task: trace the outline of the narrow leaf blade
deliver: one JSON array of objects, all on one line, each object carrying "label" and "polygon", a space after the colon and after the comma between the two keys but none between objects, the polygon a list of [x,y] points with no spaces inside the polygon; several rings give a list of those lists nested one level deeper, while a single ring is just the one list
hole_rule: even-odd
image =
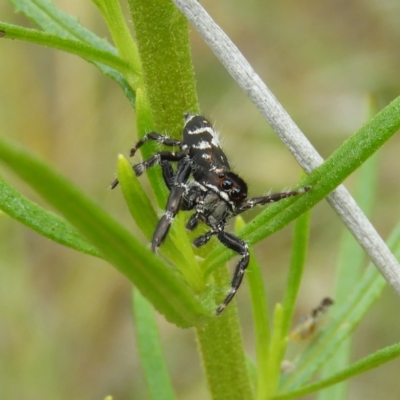
[{"label": "narrow leaf blade", "polygon": [[133,296],[133,302],[135,326],[139,352],[143,369],[150,393],[152,399],[157,400],[172,400],[176,399],[172,386],[163,354],[162,347],[157,326],[155,321],[153,308],[149,302],[135,289]]},{"label": "narrow leaf blade", "polygon": [[0,144],[0,158],[28,183],[45,199],[64,215],[66,219],[80,231],[94,246],[98,248],[107,260],[111,263],[122,273],[127,276],[168,320],[182,327],[187,327],[196,323],[198,318],[205,313],[203,308],[192,292],[174,270],[163,262],[145,247],[122,226],[62,177],[33,156],[1,139]]},{"label": "narrow leaf blade", "polygon": [[91,245],[74,229],[64,220],[52,213],[48,212],[19,193],[9,185],[0,177],[0,207],[6,214],[15,219],[44,236],[58,243],[82,252],[88,254],[98,257],[102,257],[99,251]]}]

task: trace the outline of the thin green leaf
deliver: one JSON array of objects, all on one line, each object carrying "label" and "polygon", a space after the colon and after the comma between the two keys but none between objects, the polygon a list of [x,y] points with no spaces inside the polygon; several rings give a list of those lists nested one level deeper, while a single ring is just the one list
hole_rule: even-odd
[{"label": "thin green leaf", "polygon": [[[356,285],[362,275],[363,265],[365,254],[363,250],[347,229],[344,233],[338,259],[336,290],[335,291],[335,306],[332,310],[331,315],[334,316],[338,314],[340,309],[347,301],[348,296]],[[357,185],[355,199],[363,211],[367,216],[371,215],[376,189],[376,184],[378,172],[377,153],[360,167]],[[335,372],[340,371],[350,363],[351,339],[350,337],[341,344],[341,345],[330,358],[329,362],[324,368],[322,375],[323,378],[331,375]],[[318,399],[321,400],[338,400],[345,399],[347,386],[345,382],[342,383],[320,393]],[[349,268],[349,260],[351,260],[351,268]]]},{"label": "thin green leaf", "polygon": [[63,245],[90,255],[102,258],[102,256],[98,250],[91,245],[74,229],[64,220],[50,212],[46,211],[36,204],[24,197],[2,179],[0,177],[0,209],[13,218],[30,228],[34,230],[43,236]]},{"label": "thin green leaf", "polygon": [[152,305],[141,295],[139,291],[134,290],[133,295],[133,303],[135,327],[139,352],[141,361],[151,398],[155,400],[175,400],[175,396],[163,354],[162,347]]},{"label": "thin green leaf", "polygon": [[380,366],[400,356],[400,343],[387,347],[376,352],[353,364],[344,370],[327,378],[306,386],[298,390],[292,392],[281,394],[270,400],[285,400],[296,399],[326,388],[371,370]]},{"label": "thin green leaf", "polygon": [[[255,326],[256,348],[257,366],[254,373],[257,391],[256,395],[256,399],[263,400],[266,398],[268,379],[264,379],[267,375],[270,338],[271,335],[267,299],[260,266],[255,256],[253,249],[249,247],[250,257],[250,261],[246,273],[246,278],[248,283],[251,299],[254,322]],[[245,224],[242,218],[239,215],[235,220],[235,232],[241,229]]]},{"label": "thin green leaf", "polygon": [[132,88],[136,89],[143,85],[141,73],[140,59],[136,45],[132,37],[121,10],[120,2],[117,0],[92,0],[97,6],[101,12],[107,24],[116,46],[121,57],[128,62],[133,68],[125,75]]},{"label": "thin green leaf", "polygon": [[0,22],[0,30],[4,31],[4,38],[20,40],[45,46],[71,53],[79,56],[89,61],[94,62],[102,63],[123,73],[128,73],[130,67],[127,62],[126,62],[112,52],[96,48],[83,42],[72,39],[63,38],[56,35],[44,32],[38,30],[25,28],[18,26],[2,22]]},{"label": "thin green leaf", "polygon": [[[193,248],[184,227],[185,223],[185,218],[184,213],[179,213],[175,218],[168,235],[159,250],[174,266],[179,268],[186,281],[192,289],[199,293],[204,290],[205,284],[202,272],[193,252]],[[124,196],[130,210],[133,218],[149,240],[152,238],[154,231],[159,219],[128,162],[120,163],[119,164],[120,171],[123,175],[121,180]],[[140,138],[151,129],[152,120],[149,116],[148,104],[142,91],[139,88],[137,99],[137,112],[138,130]],[[148,170],[148,176],[150,181],[156,189],[154,191],[156,198],[160,200],[161,206],[165,207],[167,196],[167,190],[158,166]],[[147,146],[155,143],[151,142],[142,147],[145,160],[158,150],[156,148],[150,155],[148,147],[154,148],[154,146]]]},{"label": "thin green leaf", "polygon": [[[343,235],[341,247],[339,253],[335,294],[336,307],[332,311],[331,315],[337,315],[338,311],[347,300],[349,294],[360,278],[362,273],[363,262],[365,255],[363,250],[356,241],[347,229]],[[358,178],[355,199],[362,210],[367,217],[371,215],[375,198],[377,178],[378,174],[378,154],[375,154],[361,166]],[[332,356],[322,372],[321,377],[325,378],[346,367],[350,361],[352,338],[348,337]],[[318,400],[344,400],[347,396],[347,382],[341,383],[319,393]],[[370,99],[370,111],[371,117],[379,110],[375,100],[372,96]],[[352,265],[349,270],[348,266],[349,259]]]},{"label": "thin green leaf", "polygon": [[[144,90],[140,88],[137,90],[136,107],[136,122],[138,138],[139,140],[148,133],[155,131],[153,114],[148,99]],[[168,198],[169,192],[166,186],[159,168],[151,168],[146,171],[146,175],[149,181],[154,193],[158,206],[162,209],[164,208]],[[145,145],[141,147],[140,150],[143,159],[147,159],[160,150],[159,144],[149,141]]]},{"label": "thin green leaf", "polygon": [[[309,348],[302,354],[300,359],[296,363],[296,370],[289,376],[282,378],[281,390],[285,391],[297,389],[306,382],[329,360],[331,356],[345,339],[349,336],[358,325],[367,311],[380,295],[383,289],[386,285],[386,281],[382,277],[377,269],[372,265],[370,265],[358,283],[353,289],[344,306],[341,308],[340,313],[328,327],[317,337]],[[395,229],[388,241],[388,246],[396,257],[400,259],[400,223]]]},{"label": "thin green leaf", "polygon": [[[46,32],[57,36],[63,38],[80,41],[100,50],[110,52],[117,56],[118,54],[115,48],[105,40],[100,38],[80,24],[77,19],[65,13],[56,7],[52,1],[48,0],[34,0],[30,1],[22,0],[9,0],[9,2],[15,6],[17,10],[23,13]],[[114,69],[102,64],[95,62],[94,64],[106,75],[110,77],[120,85],[133,107],[135,106],[135,94],[132,88],[124,76],[119,72]],[[139,77],[140,71],[131,70]]]},{"label": "thin green leaf", "polygon": [[[244,238],[248,244],[255,244],[283,227],[323,199],[385,143],[391,137],[395,134],[400,127],[400,97],[393,101],[334,152],[320,167],[315,170],[302,182],[301,186],[311,185],[313,189],[303,195],[281,201],[269,207],[244,227],[239,233],[240,237]],[[233,252],[219,245],[215,250],[208,255],[204,263],[207,274],[234,256]]]},{"label": "thin green leaf", "polygon": [[193,293],[172,268],[163,262],[119,224],[66,180],[36,158],[2,139],[0,143],[0,158],[52,205],[96,247],[100,250],[104,257],[133,282],[139,289],[169,321],[181,327],[187,327],[197,323],[200,316],[206,312]]},{"label": "thin green leaf", "polygon": [[77,18],[65,13],[60,9],[50,0],[32,0],[28,1],[24,0],[7,0],[14,5],[17,11],[22,13],[28,17],[33,22],[47,32],[62,37],[83,41],[90,44],[94,47],[117,53],[116,49],[104,39],[100,38],[91,31],[80,24]]},{"label": "thin green leaf", "polygon": [[121,155],[119,155],[118,166],[118,179],[121,186],[124,197],[130,212],[137,225],[145,235],[147,239],[151,239],[153,235],[154,229],[158,222],[158,217],[150,201],[142,187],[137,177],[133,172],[131,164]]},{"label": "thin green leaf", "polygon": [[287,338],[284,336],[282,331],[284,314],[282,305],[277,302],[274,312],[273,329],[268,351],[268,358],[266,368],[266,372],[264,378],[266,381],[264,384],[265,396],[259,398],[270,398],[276,394],[278,387],[280,372],[280,362],[282,358],[283,351],[286,346]]},{"label": "thin green leaf", "polygon": [[256,386],[257,390],[256,399],[261,400],[266,399],[265,395],[267,392],[267,384],[270,378],[266,379],[268,369],[269,347],[271,334],[270,329],[270,324],[265,289],[263,282],[260,266],[255,257],[254,251],[250,248],[250,262],[246,274],[247,281],[249,286],[252,303],[252,307],[255,326],[256,347],[257,365],[257,382]]},{"label": "thin green leaf", "polygon": [[259,396],[260,400],[274,396],[278,388],[282,361],[286,350],[288,340],[287,338],[300,285],[305,263],[307,247],[308,247],[310,213],[308,212],[298,218],[295,223],[291,266],[289,271],[287,289],[284,300],[283,305],[277,304],[275,314],[272,339],[269,346],[268,359],[266,363],[266,370],[263,377],[268,376],[268,378],[263,385],[265,392]]},{"label": "thin green leaf", "polygon": [[287,288],[283,304],[284,314],[282,324],[282,333],[285,338],[288,335],[295,305],[297,298],[300,286],[306,259],[309,237],[310,211],[300,216],[296,221],[294,228],[293,247],[291,260],[291,264],[288,276]]},{"label": "thin green leaf", "polygon": [[[158,217],[149,199],[141,186],[139,181],[134,173],[130,164],[123,156],[119,156],[118,175],[124,197],[128,205],[131,214],[136,223],[145,235],[147,239],[151,240],[156,226],[158,222]],[[172,233],[167,236],[166,243],[162,245],[159,250],[166,258],[172,262],[174,266],[181,267],[182,272],[189,271],[189,275],[185,275],[185,279],[189,286],[200,293],[204,288],[205,282],[203,281],[201,271],[196,275],[194,274],[196,261],[185,258],[185,254],[177,246]],[[190,268],[186,268],[189,264]]]}]

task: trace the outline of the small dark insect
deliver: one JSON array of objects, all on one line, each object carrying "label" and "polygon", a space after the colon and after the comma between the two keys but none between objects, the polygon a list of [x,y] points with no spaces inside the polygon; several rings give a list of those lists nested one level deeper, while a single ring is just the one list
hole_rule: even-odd
[{"label": "small dark insect", "polygon": [[[233,298],[240,285],[249,262],[249,253],[247,244],[241,239],[225,231],[227,220],[258,205],[262,205],[307,192],[311,187],[306,187],[293,191],[262,196],[247,199],[247,185],[238,175],[231,171],[229,163],[219,144],[217,136],[209,121],[202,116],[185,113],[185,122],[183,130],[182,139],[172,139],[154,132],[146,134],[130,151],[132,157],[140,147],[149,140],[155,141],[167,146],[179,146],[179,152],[160,151],[141,163],[132,166],[136,175],[140,176],[149,168],[157,164],[161,165],[164,182],[170,191],[166,209],[155,230],[152,240],[152,250],[154,251],[162,244],[177,213],[181,210],[187,211],[191,209],[195,211],[187,222],[186,228],[192,232],[201,221],[211,228],[208,232],[194,240],[193,244],[197,247],[204,246],[214,234],[221,243],[230,249],[240,254],[241,258],[236,267],[229,292],[220,306],[216,310],[217,316],[221,313]],[[111,188],[115,188],[118,184],[118,179],[112,183]],[[174,171],[171,162],[176,162],[177,166]]]},{"label": "small dark insect", "polygon": [[317,323],[320,316],[327,311],[328,308],[334,304],[334,300],[329,297],[325,297],[320,303],[317,307],[312,310],[309,316],[301,318],[299,323],[293,330],[289,335],[290,339],[297,341],[305,340],[311,337],[315,332],[317,328]]}]

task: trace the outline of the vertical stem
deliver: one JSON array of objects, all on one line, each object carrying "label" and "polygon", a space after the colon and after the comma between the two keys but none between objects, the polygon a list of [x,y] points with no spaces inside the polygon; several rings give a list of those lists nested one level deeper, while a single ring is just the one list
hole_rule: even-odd
[{"label": "vertical stem", "polygon": [[[149,103],[155,130],[161,132],[178,136],[181,131],[183,123],[183,111],[198,112],[198,107],[193,70],[190,55],[187,21],[169,0],[128,0],[133,20],[142,67],[145,86],[145,94]],[[233,303],[226,309],[221,317],[213,317],[205,321],[205,326],[196,329],[206,374],[213,399],[245,400],[253,398],[247,370],[237,311]],[[219,269],[215,274],[216,285],[220,287],[229,287],[229,278],[226,270]],[[179,244],[183,245],[180,238]]]},{"label": "vertical stem", "polygon": [[[235,301],[232,301],[229,305],[219,317],[212,318],[207,324],[204,329],[200,328],[197,329],[197,336],[208,383],[212,396],[212,400],[249,400],[253,398],[248,371],[247,372],[241,333]],[[226,268],[220,268],[214,272],[215,283],[220,287],[227,287],[229,284],[229,278]]]},{"label": "vertical stem", "polygon": [[170,0],[128,0],[135,29],[137,42],[140,54],[146,91],[154,118],[154,127],[157,132],[164,132],[176,136],[180,135],[183,124],[183,113],[187,111],[198,112],[198,107],[193,68],[190,55],[187,20]]},{"label": "vertical stem", "polygon": [[[151,130],[179,137],[184,122],[183,113],[188,110],[197,111],[198,107],[192,62],[190,56],[187,21],[169,0],[129,0],[129,4],[142,67],[144,87],[138,90],[137,108],[139,135],[143,135]],[[193,289],[198,291],[203,285],[203,275],[194,256],[192,247],[180,215],[178,215],[167,239],[164,245],[168,246],[170,238],[176,240],[185,259],[191,261],[177,266]],[[165,196],[164,183],[160,183],[160,179],[155,177],[156,173],[161,176],[160,171],[149,171],[149,178],[160,205],[165,208]],[[150,144],[146,146],[150,151],[155,144]]]}]

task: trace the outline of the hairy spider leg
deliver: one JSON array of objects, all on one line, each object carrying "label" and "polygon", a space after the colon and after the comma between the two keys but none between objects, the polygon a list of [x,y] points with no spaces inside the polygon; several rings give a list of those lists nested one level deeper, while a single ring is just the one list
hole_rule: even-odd
[{"label": "hairy spider leg", "polygon": [[136,175],[139,176],[143,174],[147,169],[161,163],[163,161],[173,161],[177,162],[188,156],[186,151],[175,152],[171,152],[163,151],[153,155],[153,156],[146,160],[138,164],[132,166],[133,170],[134,170]]},{"label": "hairy spider leg", "polygon": [[191,172],[191,166],[189,157],[187,155],[178,166],[177,172],[174,176],[174,182],[170,192],[166,208],[166,210],[158,223],[152,238],[152,250],[154,251],[163,243],[173,221],[180,208],[185,191],[187,191],[187,186],[186,184]]},{"label": "hairy spider leg", "polygon": [[200,236],[193,241],[193,245],[196,247],[200,247],[206,244],[210,240],[213,235],[218,234],[218,232],[224,228],[223,224],[221,224],[221,225],[205,233],[204,235]]},{"label": "hairy spider leg", "polygon": [[270,195],[255,197],[246,200],[234,211],[234,215],[237,215],[252,208],[257,205],[263,205],[280,201],[280,200],[302,194],[310,190],[311,190],[311,186],[307,186],[297,190],[288,192],[276,193]]},{"label": "hairy spider leg", "polygon": [[244,273],[249,263],[250,258],[248,246],[243,240],[233,235],[222,230],[217,235],[219,241],[224,245],[230,249],[240,254],[241,258],[239,262],[236,267],[231,283],[231,287],[229,292],[221,304],[216,310],[216,315],[219,315],[226,307],[230,302],[235,295],[237,291],[240,286],[243,279]]},{"label": "hairy spider leg", "polygon": [[201,236],[194,240],[193,244],[197,247],[205,245],[213,235],[217,235],[218,240],[225,246],[241,255],[241,258],[236,267],[231,283],[231,287],[229,292],[221,304],[216,310],[216,315],[219,315],[223,311],[233,298],[241,284],[246,269],[249,263],[250,258],[248,246],[243,240],[230,233],[224,231],[224,224],[220,224],[220,225],[209,231],[204,235]]},{"label": "hairy spider leg", "polygon": [[[174,161],[176,162],[181,160],[188,155],[186,151],[175,152],[171,152],[164,151],[157,153],[148,159],[140,163],[131,166],[134,172],[135,172],[136,176],[140,176],[149,168],[155,165],[160,164],[164,161]],[[111,189],[113,189],[117,186],[119,182],[118,177],[111,185]]]},{"label": "hairy spider leg", "polygon": [[133,157],[138,149],[145,143],[149,140],[155,141],[164,145],[169,146],[180,146],[181,142],[180,140],[167,137],[154,132],[150,132],[143,136],[130,150],[130,156]]},{"label": "hairy spider leg", "polygon": [[[222,314],[222,312],[234,297],[243,279],[244,273],[249,263],[250,258],[248,246],[243,240],[231,234],[224,231],[224,224],[222,224],[194,240],[193,244],[197,247],[205,245],[213,235],[217,235],[218,240],[225,246],[241,255],[241,259],[237,265],[232,279],[230,291],[216,311],[216,315]],[[304,193],[310,190],[312,186],[308,186],[295,191],[278,193],[265,196],[256,197],[246,200],[235,210],[234,215],[237,215],[247,210],[252,208],[256,205],[262,205],[275,202]],[[191,226],[195,227],[197,220],[197,214],[193,214],[188,223],[193,219]]]},{"label": "hairy spider leg", "polygon": [[171,164],[170,161],[166,160],[162,160],[160,163],[162,169],[162,173],[163,179],[168,189],[171,191],[173,184],[175,175]]},{"label": "hairy spider leg", "polygon": [[[181,145],[181,141],[176,139],[172,139],[154,132],[150,132],[143,136],[130,151],[130,157],[134,156],[137,150],[145,143],[149,140],[155,141],[164,145],[172,147]],[[148,160],[147,159],[148,163],[153,162],[153,165],[147,165],[146,169],[151,166],[164,160],[168,159],[165,154],[178,154],[176,153],[161,152],[156,154]],[[120,183],[117,177],[110,185],[111,189],[113,189]],[[137,176],[139,176],[146,170],[138,167],[139,175],[133,166],[132,166]],[[141,164],[136,164],[139,166],[144,163],[139,163]],[[176,161],[175,159],[171,161]],[[162,157],[164,154],[164,158]]]},{"label": "hairy spider leg", "polygon": [[[193,231],[198,225],[200,221],[204,221],[204,200],[202,192],[201,194],[201,189],[197,188],[196,189],[192,189],[192,193],[196,195],[195,201],[193,201],[188,205],[192,207],[187,209],[192,209],[196,206],[196,213],[192,214],[188,221],[186,225],[186,229],[190,231]],[[194,245],[198,248],[200,246]]]}]

